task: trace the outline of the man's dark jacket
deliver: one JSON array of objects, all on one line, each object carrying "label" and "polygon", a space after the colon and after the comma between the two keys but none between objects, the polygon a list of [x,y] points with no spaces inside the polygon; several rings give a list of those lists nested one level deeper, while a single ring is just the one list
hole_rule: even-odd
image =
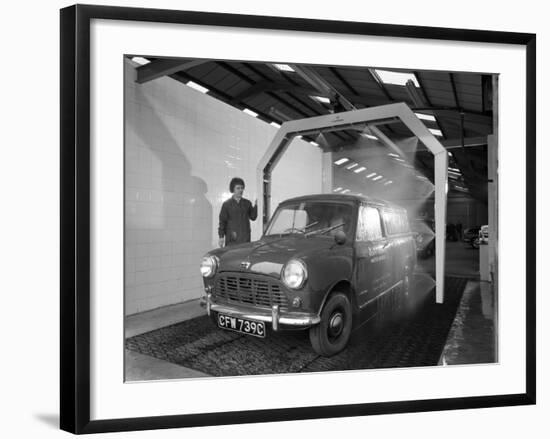
[{"label": "man's dark jacket", "polygon": [[218,234],[220,238],[225,237],[225,246],[229,245],[250,242],[251,238],[250,224],[249,220],[254,221],[257,217],[257,206],[253,206],[250,200],[243,198],[242,197],[238,203],[232,196],[222,204],[219,216],[219,223]]}]

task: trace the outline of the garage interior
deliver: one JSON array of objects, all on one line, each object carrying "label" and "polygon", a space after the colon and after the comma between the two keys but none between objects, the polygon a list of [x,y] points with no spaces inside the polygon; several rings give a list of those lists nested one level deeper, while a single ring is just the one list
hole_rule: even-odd
[{"label": "garage interior", "polygon": [[[132,55],[125,58],[125,281],[126,381],[220,375],[335,370],[355,368],[488,363],[497,361],[497,149],[497,75],[476,73],[397,70],[363,67],[282,64],[223,60],[145,57]],[[262,201],[264,191],[256,177],[257,166],[278,130],[284,122],[404,102],[448,151],[448,170],[445,260],[446,300],[438,305],[432,297],[435,283],[435,257],[433,252],[418,260],[416,287],[422,291],[417,316],[391,328],[366,328],[375,335],[359,334],[352,350],[329,360],[319,359],[304,344],[299,334],[273,337],[268,350],[255,339],[214,330],[198,303],[203,291],[198,265],[203,254],[217,246],[217,217],[223,201],[229,197],[228,180],[237,175],[246,181],[245,198]],[[369,195],[402,204],[427,241],[435,238],[430,224],[434,217],[434,158],[429,150],[400,120],[390,119],[371,125],[319,131],[295,136],[271,174],[271,207],[292,196],[326,192]],[[240,360],[258,358],[249,369],[226,368],[218,358]],[[489,245],[476,245],[474,240],[481,225],[489,225]],[[262,235],[262,219],[251,223],[253,241]],[[389,138],[399,151],[388,150],[379,139]]]}]

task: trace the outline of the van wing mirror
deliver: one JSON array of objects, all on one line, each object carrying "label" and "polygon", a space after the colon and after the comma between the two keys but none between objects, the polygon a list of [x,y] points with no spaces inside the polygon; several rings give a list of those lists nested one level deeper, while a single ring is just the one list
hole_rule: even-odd
[{"label": "van wing mirror", "polygon": [[334,239],[337,244],[341,245],[345,243],[347,238],[346,233],[340,230],[336,232],[334,236]]}]

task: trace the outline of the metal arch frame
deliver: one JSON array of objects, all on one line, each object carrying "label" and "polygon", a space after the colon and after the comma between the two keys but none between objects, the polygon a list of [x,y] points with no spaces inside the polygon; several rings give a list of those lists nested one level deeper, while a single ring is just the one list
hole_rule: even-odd
[{"label": "metal arch frame", "polygon": [[[443,303],[444,297],[445,249],[445,236],[447,201],[448,156],[445,148],[428,129],[424,124],[404,102],[313,117],[284,122],[280,127],[259,163],[257,169],[257,186],[263,195],[260,199],[263,224],[264,228],[270,216],[271,178],[272,171],[292,141],[294,137],[302,133],[351,125],[369,123],[382,120],[399,118],[409,129],[434,155],[435,214],[436,282],[436,303]],[[400,150],[395,144],[375,127],[370,128],[378,136],[380,141],[393,150]]]}]

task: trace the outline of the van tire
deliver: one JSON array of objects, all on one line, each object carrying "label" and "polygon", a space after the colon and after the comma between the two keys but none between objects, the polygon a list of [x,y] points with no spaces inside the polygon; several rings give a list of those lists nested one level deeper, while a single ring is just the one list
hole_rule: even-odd
[{"label": "van tire", "polygon": [[320,323],[309,329],[309,335],[310,341],[313,349],[317,354],[328,357],[336,354],[345,348],[349,340],[351,334],[353,317],[351,304],[349,298],[343,293],[339,292],[335,292],[330,295],[321,313],[321,319]]}]

